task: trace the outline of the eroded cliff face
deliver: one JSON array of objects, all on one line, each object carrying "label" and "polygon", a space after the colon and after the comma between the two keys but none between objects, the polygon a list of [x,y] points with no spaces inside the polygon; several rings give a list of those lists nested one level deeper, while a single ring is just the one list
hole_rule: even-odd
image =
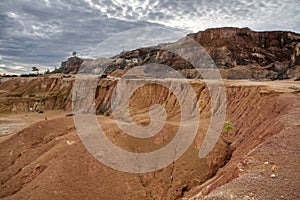
[{"label": "eroded cliff face", "polygon": [[0,84],[0,108],[1,112],[24,112],[32,110],[45,110],[62,109],[71,110],[72,103],[71,100],[71,93],[73,82],[75,80],[63,78],[62,76],[57,76],[55,77],[46,77],[24,78],[18,78],[12,79]]},{"label": "eroded cliff face", "polygon": [[[248,28],[235,28],[230,27],[226,28],[214,28],[187,35],[188,38],[192,38],[202,46],[208,53],[214,61],[217,67],[224,70],[221,71],[223,78],[236,79],[282,79],[295,78],[295,68],[299,67],[299,56],[300,34],[284,31],[257,32],[253,31]],[[107,66],[106,74],[110,74],[116,70],[120,70],[125,71],[139,65],[154,63],[166,65],[180,71],[184,75],[189,78],[200,78],[193,69],[192,64],[180,57],[168,51],[163,50],[167,44],[163,44],[155,47],[143,48],[124,52],[112,58],[111,63]],[[76,58],[70,58],[67,62],[63,62],[62,67],[64,73],[77,73],[80,67],[84,68],[88,66],[79,65]],[[241,70],[241,66],[246,66],[246,70]],[[98,63],[98,68],[102,64]]]},{"label": "eroded cliff face", "polygon": [[[274,191],[273,199],[277,197],[276,191],[285,188],[290,196],[294,198],[300,174],[296,172],[290,176],[290,169],[284,167],[271,150],[260,156],[255,157],[252,153],[261,146],[267,146],[272,143],[274,137],[295,141],[299,131],[299,114],[300,100],[299,95],[300,87],[294,82],[225,82],[227,98],[227,106],[226,119],[232,122],[233,130],[228,132],[223,131],[216,146],[205,158],[199,159],[198,154],[210,121],[211,111],[210,95],[204,81],[194,80],[190,82],[196,94],[199,105],[200,119],[200,126],[195,139],[189,149],[175,162],[163,169],[154,172],[142,174],[133,174],[120,172],[107,167],[93,158],[82,144],[76,133],[72,118],[64,118],[44,121],[27,128],[1,143],[1,160],[0,169],[1,189],[0,195],[8,199],[37,198],[48,195],[57,199],[62,198],[98,198],[105,199],[109,198],[136,199],[172,199],[185,198],[202,199],[223,185],[242,176],[251,176],[246,179],[255,184],[264,181],[269,182],[271,173],[279,173],[270,171],[274,164],[281,170],[279,176],[271,187]],[[96,85],[96,107],[98,115],[99,121],[108,138],[116,145],[130,152],[147,152],[156,150],[163,147],[172,140],[180,125],[180,108],[179,101],[169,89],[160,85],[158,81],[164,81],[170,88],[173,84],[171,80],[150,80],[132,95],[129,108],[131,116],[137,124],[144,126],[149,123],[149,110],[153,104],[161,104],[167,111],[167,121],[165,127],[156,135],[146,140],[133,137],[125,133],[116,125],[114,118],[110,115],[111,97],[118,80],[102,79]],[[13,81],[1,87],[2,91],[9,88],[13,91],[22,92],[23,96],[38,87],[40,91],[37,95],[46,97],[45,103],[50,109],[55,108],[56,103],[48,96],[51,92],[66,100],[60,103],[62,109],[70,109],[73,79],[47,78],[43,80],[37,78],[23,83],[23,87],[15,88]],[[285,163],[291,163],[295,170],[294,160],[288,158],[283,150],[277,151],[279,159],[286,159]],[[129,79],[124,82],[126,88],[135,87],[141,80]],[[298,158],[299,149],[293,152],[293,158]],[[254,165],[261,165],[260,169],[254,170],[250,167]],[[242,199],[244,194],[237,194],[236,199]],[[186,91],[185,85],[178,90]],[[271,166],[264,162],[272,160]],[[248,184],[238,186],[246,189]],[[26,89],[25,83],[32,85]],[[283,145],[279,148],[288,148]],[[288,183],[283,180],[288,178]],[[57,92],[62,91],[60,96]]]},{"label": "eroded cliff face", "polygon": [[219,28],[215,29],[208,29],[204,32],[200,32],[188,35],[193,38],[205,47],[216,60],[217,65],[221,66],[230,67],[238,65],[245,65],[257,63],[261,66],[266,66],[276,61],[281,62],[290,62],[294,50],[296,46],[300,41],[300,35],[295,33],[282,31],[260,32],[256,32],[252,31],[248,28]]}]

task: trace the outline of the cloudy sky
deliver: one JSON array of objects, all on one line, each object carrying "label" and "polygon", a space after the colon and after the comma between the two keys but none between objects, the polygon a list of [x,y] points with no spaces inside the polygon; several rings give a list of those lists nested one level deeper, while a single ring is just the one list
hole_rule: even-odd
[{"label": "cloudy sky", "polygon": [[[29,72],[32,66],[38,66],[42,71],[48,68],[52,69],[70,56],[72,51],[77,51],[79,56],[86,57],[100,44],[110,41],[116,41],[112,37],[119,39],[120,43],[113,43],[114,48],[118,51],[130,49],[121,33],[125,32],[127,37],[135,29],[140,30],[150,27],[167,28],[176,32],[176,34],[171,34],[167,31],[165,37],[159,30],[157,35],[161,34],[161,40],[150,40],[154,44],[176,39],[188,33],[203,30],[207,28],[228,26],[243,27],[249,27],[254,30],[286,30],[300,32],[300,0],[294,0],[125,0],[26,0],[1,0],[0,5],[0,73],[20,73]],[[154,34],[150,31],[145,31],[144,40],[149,40]],[[141,42],[141,46],[150,44]],[[137,37],[133,33],[132,38]]]}]

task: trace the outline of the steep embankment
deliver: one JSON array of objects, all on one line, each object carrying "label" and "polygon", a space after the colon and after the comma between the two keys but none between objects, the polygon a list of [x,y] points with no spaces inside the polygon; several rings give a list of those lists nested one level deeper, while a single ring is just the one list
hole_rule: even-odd
[{"label": "steep embankment", "polygon": [[[299,146],[299,128],[300,86],[294,82],[270,82],[266,83],[240,82],[226,82],[227,104],[227,119],[231,121],[234,129],[227,133],[223,133],[213,151],[202,160],[197,157],[210,120],[210,94],[202,81],[192,81],[191,83],[197,95],[201,113],[200,129],[192,145],[179,159],[169,166],[159,171],[143,174],[134,174],[119,172],[107,167],[93,158],[87,151],[76,134],[72,118],[63,118],[41,122],[27,128],[2,142],[0,146],[1,161],[0,168],[0,178],[1,182],[0,197],[7,199],[85,199],[177,199],[183,197],[201,199],[209,193],[213,195],[210,199],[230,197],[241,199],[249,195],[248,186],[270,183],[269,188],[255,188],[251,190],[256,199],[272,199],[280,197],[279,189],[284,186],[288,198],[297,199],[299,184],[299,170],[297,166],[297,159],[300,155]],[[111,116],[99,115],[99,121],[109,139],[114,143],[126,150],[134,152],[148,152],[162,147],[172,140],[179,126],[178,122],[180,114],[178,101],[168,89],[157,84],[158,80],[151,80],[145,86],[136,90],[130,101],[130,111],[133,118],[139,125],[145,125],[149,123],[148,109],[152,105],[158,103],[166,108],[168,116],[166,125],[158,134],[148,139],[140,139],[127,135],[119,129]],[[97,87],[96,100],[98,113],[109,114],[110,98],[117,81],[103,79]],[[224,191],[217,193],[219,187],[229,182],[234,184],[234,180],[239,177],[246,177],[246,183],[237,184],[240,190],[232,190],[233,186],[225,186]],[[137,80],[127,80],[127,87],[132,87],[137,84]],[[280,150],[273,150],[276,146],[271,145],[274,140]],[[257,154],[260,148],[270,149]],[[280,138],[287,144],[279,144]],[[277,177],[271,178],[270,173],[274,173]]]},{"label": "steep embankment", "polygon": [[31,109],[38,110],[43,110],[64,109],[71,110],[71,91],[74,79],[70,78],[63,78],[63,76],[58,75],[54,75],[50,77],[48,77],[20,78],[11,79],[5,82],[0,84],[0,112],[20,112],[29,111],[31,107]]}]

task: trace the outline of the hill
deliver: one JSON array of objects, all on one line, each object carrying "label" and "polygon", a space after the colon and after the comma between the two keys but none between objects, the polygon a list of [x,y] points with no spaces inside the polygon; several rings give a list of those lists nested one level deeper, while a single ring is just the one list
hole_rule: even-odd
[{"label": "hill", "polygon": [[[194,40],[204,47],[204,48],[214,61],[217,67],[219,68],[223,78],[234,79],[255,79],[259,80],[264,79],[274,80],[283,79],[296,78],[300,77],[300,34],[292,32],[284,31],[258,32],[253,31],[248,28],[240,28],[227,27],[223,28],[218,28],[208,29],[197,33],[189,34],[186,36]],[[168,44],[163,44],[158,46],[138,49],[124,52],[116,56],[105,62],[107,67],[106,74],[110,74],[117,70],[119,75],[124,74],[129,69],[135,66],[153,63],[163,64],[171,67],[179,71],[188,78],[198,78],[196,71],[190,70],[194,67],[188,62],[179,56],[167,51],[161,50]],[[73,57],[62,63],[60,70],[65,73],[77,73],[80,67],[84,68],[90,66],[91,62],[84,63],[83,60],[77,57]],[[94,62],[93,65],[101,68],[101,62]]]}]

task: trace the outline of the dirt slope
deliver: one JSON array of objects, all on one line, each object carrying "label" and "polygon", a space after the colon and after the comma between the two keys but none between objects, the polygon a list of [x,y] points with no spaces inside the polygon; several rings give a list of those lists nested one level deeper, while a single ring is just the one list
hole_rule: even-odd
[{"label": "dirt slope", "polygon": [[[300,85],[295,82],[268,82],[226,81],[227,105],[227,119],[232,122],[234,129],[228,133],[224,132],[212,152],[202,160],[198,158],[199,149],[205,135],[210,115],[210,108],[209,101],[209,94],[203,82],[199,81],[190,82],[199,98],[201,114],[201,125],[193,144],[184,155],[171,165],[161,170],[145,174],[133,174],[116,171],[100,163],[89,154],[77,136],[72,117],[67,117],[39,122],[17,133],[0,143],[0,197],[6,199],[176,199],[181,198],[204,199],[240,199],[244,198],[265,199],[297,199],[299,195],[299,150]],[[118,128],[110,116],[99,116],[99,121],[108,137],[112,142],[126,150],[134,152],[148,152],[162,147],[170,141],[178,128],[178,103],[168,90],[154,82],[138,90],[133,96],[130,103],[131,113],[137,123],[145,124],[149,122],[148,108],[153,104],[160,103],[167,109],[168,117],[168,122],[160,133],[148,139],[138,139],[127,135]],[[109,113],[109,97],[115,85],[115,81],[109,80],[103,80],[105,84],[98,87],[97,104],[98,112]],[[135,80],[128,80],[128,87],[135,84]],[[155,91],[152,95],[148,95],[150,90]],[[270,177],[274,173],[275,177]]]},{"label": "dirt slope", "polygon": [[32,108],[39,110],[51,110],[58,109],[71,110],[71,92],[74,79],[72,78],[65,78],[61,75],[53,75],[49,76],[43,76],[31,78],[23,78],[19,77],[17,78],[11,79],[0,84],[0,112],[28,112]]}]

